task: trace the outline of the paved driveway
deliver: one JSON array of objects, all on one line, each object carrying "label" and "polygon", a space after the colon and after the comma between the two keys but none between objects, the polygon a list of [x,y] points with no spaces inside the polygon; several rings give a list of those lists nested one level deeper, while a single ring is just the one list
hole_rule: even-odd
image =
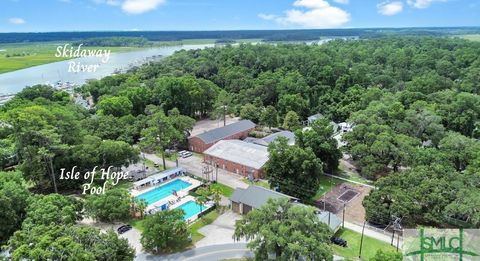
[{"label": "paved driveway", "polygon": [[[194,126],[192,131],[191,132],[191,136],[195,136],[204,132],[214,129],[219,128],[224,126],[223,117],[222,119],[212,120],[208,119],[197,121]],[[233,117],[227,116],[226,119],[226,124],[228,125],[239,121],[241,119],[238,117]]]},{"label": "paved driveway", "polygon": [[[228,211],[218,217],[214,222],[200,229],[198,232],[205,236],[205,237],[196,243],[196,247],[201,247],[211,245],[224,244],[237,243],[238,241],[233,240],[235,221],[241,218],[241,216],[231,211]],[[246,242],[244,239],[238,242]]]}]

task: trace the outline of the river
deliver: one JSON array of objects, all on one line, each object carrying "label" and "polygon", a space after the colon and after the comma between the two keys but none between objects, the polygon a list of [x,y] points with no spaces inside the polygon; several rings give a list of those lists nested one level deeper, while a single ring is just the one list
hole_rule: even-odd
[{"label": "river", "polygon": [[[112,74],[119,70],[124,70],[133,65],[139,65],[146,62],[153,57],[163,57],[171,55],[175,52],[181,50],[201,49],[215,46],[212,44],[205,44],[201,45],[189,45],[162,47],[145,49],[134,51],[111,53],[108,63],[102,63],[100,57],[85,57],[68,60],[41,65],[28,68],[6,73],[0,74],[0,95],[5,94],[14,94],[20,92],[24,87],[39,84],[53,84],[58,81],[69,82],[79,85],[83,84],[89,79],[99,79]],[[69,72],[69,62],[73,61],[85,65],[99,65],[95,72]]]}]

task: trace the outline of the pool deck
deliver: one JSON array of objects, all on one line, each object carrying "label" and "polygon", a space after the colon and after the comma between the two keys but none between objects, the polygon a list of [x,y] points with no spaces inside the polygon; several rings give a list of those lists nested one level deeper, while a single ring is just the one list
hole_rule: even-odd
[{"label": "pool deck", "polygon": [[191,184],[193,184],[192,185],[180,191],[187,191],[187,192],[195,188],[200,186],[202,183],[199,181],[195,179],[191,178],[187,176],[180,176],[182,177],[177,177],[166,182],[147,187],[140,189],[130,189],[130,192],[133,197],[135,197],[147,192],[155,189],[161,186],[165,185],[174,181],[178,179],[180,179]]},{"label": "pool deck", "polygon": [[173,194],[166,197],[152,204],[148,205],[145,211],[147,213],[151,210],[155,209],[167,203],[171,206],[170,202],[176,202],[174,203],[180,202],[183,198],[187,196],[189,191],[201,186],[201,182],[195,179],[185,176],[181,176],[168,181],[163,183],[141,189],[140,190],[136,189],[131,189],[130,192],[133,197],[135,197],[164,185],[165,185],[178,179],[180,179],[191,184],[190,186],[177,192],[177,196],[173,195]]},{"label": "pool deck", "polygon": [[[169,209],[173,209],[177,208],[187,202],[191,201],[195,202],[195,198],[192,196],[189,195],[184,197],[178,202],[175,202],[175,204],[169,206]],[[214,203],[212,202],[206,202],[204,205],[205,207],[201,212],[193,216],[186,220],[186,223],[189,224],[193,222],[197,219],[198,219],[198,214],[202,213],[214,206]]]}]

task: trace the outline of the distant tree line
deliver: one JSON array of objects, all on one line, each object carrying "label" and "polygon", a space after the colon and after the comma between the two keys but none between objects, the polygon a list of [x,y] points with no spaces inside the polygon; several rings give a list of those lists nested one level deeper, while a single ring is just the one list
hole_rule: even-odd
[{"label": "distant tree line", "polygon": [[131,47],[129,46],[142,47],[152,45],[146,38],[142,37],[97,37],[95,38],[90,38],[74,42],[73,45],[77,46],[81,44],[85,46],[98,46],[119,47]]},{"label": "distant tree line", "polygon": [[0,33],[0,43],[35,42],[60,41],[80,41],[84,39],[94,38],[117,37],[143,37],[150,41],[179,41],[189,39],[264,39],[268,41],[288,41],[317,40],[321,37],[332,37],[336,36],[340,37],[355,36],[362,38],[383,37],[389,35],[431,36],[455,34],[478,34],[480,31],[479,27],[437,27],[433,28],[381,28],[357,29],[353,28],[349,29],[316,29],[294,30],[247,30],[225,31],[136,31],[86,32],[54,32],[32,33]]}]

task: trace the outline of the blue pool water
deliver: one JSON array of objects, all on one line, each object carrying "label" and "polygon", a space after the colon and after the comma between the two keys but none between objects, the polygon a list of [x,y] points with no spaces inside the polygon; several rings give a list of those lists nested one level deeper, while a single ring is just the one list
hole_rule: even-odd
[{"label": "blue pool water", "polygon": [[206,209],[206,206],[200,207],[200,205],[193,201],[189,201],[185,203],[176,208],[181,209],[185,212],[184,219],[185,220],[186,220]]},{"label": "blue pool water", "polygon": [[140,200],[143,199],[147,202],[148,206],[167,197],[171,195],[174,190],[178,192],[179,191],[188,187],[192,185],[191,184],[180,179],[177,179],[173,181],[142,194],[138,195],[136,198]]}]

